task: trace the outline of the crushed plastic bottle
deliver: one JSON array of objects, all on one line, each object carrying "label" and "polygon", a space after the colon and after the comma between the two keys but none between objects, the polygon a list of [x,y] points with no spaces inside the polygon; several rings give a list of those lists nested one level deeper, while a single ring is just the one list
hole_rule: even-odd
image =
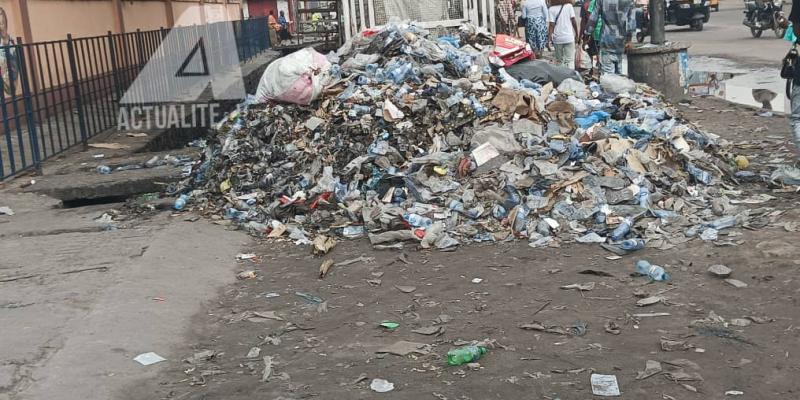
[{"label": "crushed plastic bottle", "polygon": [[110,167],[103,165],[101,165],[96,168],[96,171],[101,174],[110,174],[112,173],[112,169]]},{"label": "crushed plastic bottle", "polygon": [[447,356],[447,363],[452,366],[456,366],[474,362],[480,359],[483,355],[487,353],[487,349],[482,346],[466,346],[448,351]]},{"label": "crushed plastic bottle", "polygon": [[638,238],[633,239],[627,239],[623,241],[619,245],[621,249],[628,251],[634,251],[642,249],[646,246],[645,240]]},{"label": "crushed plastic bottle", "polygon": [[711,185],[712,181],[712,177],[708,172],[697,167],[690,163],[687,163],[686,169],[689,174],[698,182],[702,183],[705,185]]},{"label": "crushed plastic bottle", "polygon": [[718,230],[729,228],[736,226],[737,222],[737,216],[726,216],[710,222],[707,226],[713,229]]},{"label": "crushed plastic bottle", "polygon": [[176,199],[174,204],[173,207],[174,209],[179,211],[184,209],[189,199],[189,195],[183,194]]},{"label": "crushed plastic bottle", "polygon": [[665,271],[663,267],[656,265],[654,265],[649,262],[645,260],[639,260],[636,264],[636,271],[639,275],[651,277],[650,278],[655,281],[667,281],[671,279],[670,275]]},{"label": "crushed plastic bottle", "polygon": [[613,231],[610,236],[611,240],[617,241],[622,240],[631,230],[633,223],[632,219],[626,217]]},{"label": "crushed plastic bottle", "polygon": [[403,218],[404,220],[414,227],[428,228],[432,226],[433,222],[430,218],[422,216],[418,214],[404,213]]}]

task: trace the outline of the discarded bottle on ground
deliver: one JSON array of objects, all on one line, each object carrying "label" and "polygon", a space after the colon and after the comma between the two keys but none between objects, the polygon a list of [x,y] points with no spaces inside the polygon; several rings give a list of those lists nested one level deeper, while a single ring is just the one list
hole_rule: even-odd
[{"label": "discarded bottle on ground", "polygon": [[671,279],[669,275],[662,266],[654,265],[645,260],[639,260],[636,264],[636,272],[641,275],[650,277],[653,281],[667,281]]},{"label": "discarded bottle on ground", "polygon": [[620,248],[627,251],[633,251],[643,249],[647,243],[643,239],[637,238],[633,239],[626,239],[620,243]]},{"label": "discarded bottle on ground", "polygon": [[449,365],[456,366],[474,362],[481,358],[487,351],[486,347],[478,346],[474,346],[470,345],[448,351],[447,356],[447,361]]},{"label": "discarded bottle on ground", "polygon": [[429,218],[425,217],[418,214],[411,214],[407,213],[403,215],[403,219],[408,222],[411,226],[418,227],[427,228],[431,226],[434,222]]},{"label": "discarded bottle on ground", "polygon": [[624,218],[618,227],[614,229],[610,237],[613,241],[618,241],[624,238],[631,230],[632,224],[633,224],[633,220],[629,218]]},{"label": "discarded bottle on ground", "polygon": [[98,173],[103,174],[110,174],[112,173],[112,169],[110,167],[103,165],[101,165],[96,168],[96,169]]},{"label": "discarded bottle on ground", "polygon": [[176,200],[173,206],[174,209],[179,211],[183,209],[186,205],[187,201],[188,203],[189,196],[185,194],[181,194]]}]

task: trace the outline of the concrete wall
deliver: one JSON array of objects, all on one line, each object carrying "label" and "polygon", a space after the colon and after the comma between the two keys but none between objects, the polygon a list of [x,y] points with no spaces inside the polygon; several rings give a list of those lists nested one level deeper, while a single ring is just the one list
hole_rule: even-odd
[{"label": "concrete wall", "polygon": [[[117,11],[115,0],[0,0],[0,9],[7,14],[8,32],[12,37],[21,37],[28,42],[34,42],[65,39],[70,32],[75,37],[82,37],[103,35],[110,31],[117,33],[121,31],[116,19]],[[242,7],[237,3],[231,3],[227,0],[209,0],[204,4],[199,0],[172,0],[172,12],[176,25],[189,25],[240,19]],[[122,19],[125,31],[151,30],[170,26],[167,0],[120,0]],[[27,3],[29,36],[26,36],[26,24],[21,8]]]},{"label": "concrete wall", "polygon": [[159,1],[121,1],[122,11],[125,29],[130,31],[138,29],[145,30],[149,30],[158,29],[162,27],[169,27],[169,23],[166,12],[166,3]]},{"label": "concrete wall", "polygon": [[105,35],[110,30],[115,30],[113,19],[114,11],[112,1],[76,1],[54,0],[32,0],[27,2],[30,16],[30,24],[33,41],[40,41],[64,39],[67,33],[72,33],[74,37]]}]

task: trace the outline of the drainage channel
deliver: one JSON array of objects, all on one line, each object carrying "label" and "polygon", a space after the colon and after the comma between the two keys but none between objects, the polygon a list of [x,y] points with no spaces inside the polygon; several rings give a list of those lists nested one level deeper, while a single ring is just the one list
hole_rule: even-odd
[{"label": "drainage channel", "polygon": [[[694,95],[712,95],[739,104],[761,108],[765,90],[772,92],[776,95],[770,102],[773,112],[786,113],[790,111],[789,100],[785,94],[786,81],[780,78],[780,71],[775,68],[747,68],[729,60],[717,58],[700,56],[690,58],[689,65],[690,72],[688,78],[689,94]],[[753,92],[758,89],[762,89],[761,93]],[[767,94],[766,98],[773,97]]]}]

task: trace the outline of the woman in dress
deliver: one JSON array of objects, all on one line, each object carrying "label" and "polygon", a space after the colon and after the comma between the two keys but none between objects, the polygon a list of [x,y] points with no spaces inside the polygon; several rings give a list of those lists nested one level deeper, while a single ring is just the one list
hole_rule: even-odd
[{"label": "woman in dress", "polygon": [[525,0],[522,7],[522,16],[526,22],[526,40],[538,58],[540,57],[543,49],[547,47],[548,41],[548,10],[546,0]]}]

